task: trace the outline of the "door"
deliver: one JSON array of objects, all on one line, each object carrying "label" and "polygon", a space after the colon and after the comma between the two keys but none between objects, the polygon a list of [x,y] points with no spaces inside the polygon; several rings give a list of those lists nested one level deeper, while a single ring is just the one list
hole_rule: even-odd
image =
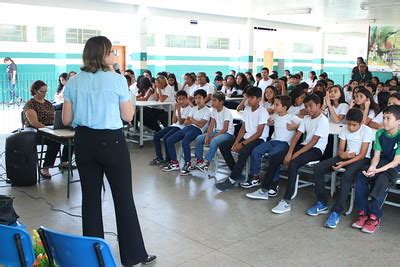
[{"label": "door", "polygon": [[125,56],[125,46],[113,46],[112,50],[113,49],[115,51],[114,62],[119,64],[120,70],[122,74],[124,73],[126,69]]},{"label": "door", "polygon": [[273,51],[264,51],[264,55],[263,66],[268,68],[270,72],[271,73],[273,69]]}]

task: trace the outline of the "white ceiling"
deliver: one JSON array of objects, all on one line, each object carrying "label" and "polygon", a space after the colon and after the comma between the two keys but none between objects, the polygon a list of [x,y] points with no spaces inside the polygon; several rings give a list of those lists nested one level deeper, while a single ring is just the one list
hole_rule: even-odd
[{"label": "white ceiling", "polygon": [[[0,2],[27,4],[46,6],[77,8],[84,8],[90,4],[91,8],[104,10],[110,8],[114,11],[129,12],[126,10],[133,10],[133,8],[141,5],[149,7],[149,9],[155,8],[159,11],[167,8],[170,15],[172,11],[188,12],[195,19],[196,14],[205,14],[243,18],[254,18],[259,20],[273,21],[320,27],[323,27],[331,23],[346,24],[382,24],[387,25],[394,24],[400,25],[400,19],[399,13],[400,7],[400,0],[282,0],[280,1],[274,0],[164,0],[71,0],[67,1],[63,0],[0,0]],[[298,14],[286,15],[282,14],[282,10],[288,11],[292,11],[307,8],[311,8],[311,14]],[[362,10],[360,6],[364,3],[377,5],[366,10]],[[275,15],[267,15],[270,13]]]}]

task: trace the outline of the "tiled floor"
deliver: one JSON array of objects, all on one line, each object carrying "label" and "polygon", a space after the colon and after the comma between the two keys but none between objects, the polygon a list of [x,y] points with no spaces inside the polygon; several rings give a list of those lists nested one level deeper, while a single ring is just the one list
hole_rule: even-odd
[{"label": "tiled floor", "polygon": [[[147,163],[153,156],[152,145],[147,142],[142,150],[137,145],[129,144],[133,166],[133,190],[147,249],[158,256],[157,266],[311,266],[338,266],[374,265],[399,266],[400,256],[400,209],[388,206],[384,206],[384,215],[381,227],[375,235],[364,234],[350,227],[354,214],[348,217],[342,217],[338,229],[332,230],[323,227],[326,216],[312,217],[305,215],[305,211],[316,200],[312,188],[300,189],[298,196],[293,202],[292,211],[282,215],[274,215],[269,211],[279,200],[256,201],[245,198],[246,190],[237,188],[231,191],[220,193],[215,189],[213,180],[198,172],[186,177],[181,177],[176,173],[165,173],[156,167],[149,167]],[[56,207],[64,209],[75,214],[80,214],[81,193],[79,184],[72,184],[70,200],[66,198],[66,176],[59,175],[50,180],[29,188],[0,188],[0,194],[8,194],[15,197],[15,207],[23,222],[32,230],[42,225],[68,233],[81,234],[81,222],[79,218],[74,218],[58,212],[52,212],[43,200],[33,200],[20,191],[24,191],[36,197],[43,196]],[[103,209],[105,230],[116,232],[114,212],[110,191],[108,186],[104,196]],[[118,259],[118,249],[116,239],[113,235],[106,235]],[[4,137],[1,137],[0,151],[4,150]]]}]

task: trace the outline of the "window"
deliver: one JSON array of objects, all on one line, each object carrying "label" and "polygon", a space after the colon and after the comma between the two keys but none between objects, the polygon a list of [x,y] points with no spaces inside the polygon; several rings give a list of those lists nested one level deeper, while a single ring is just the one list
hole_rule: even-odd
[{"label": "window", "polygon": [[328,46],[327,52],[328,54],[341,55],[347,55],[347,47],[339,46]]},{"label": "window", "polygon": [[42,27],[38,26],[37,29],[37,40],[38,42],[49,43],[54,43],[54,28],[52,27]]},{"label": "window", "polygon": [[293,43],[293,52],[296,53],[313,53],[313,44],[296,43]]},{"label": "window", "polygon": [[199,48],[201,47],[200,42],[200,36],[191,36],[171,35],[166,35],[165,41],[166,43],[166,47],[170,47],[189,48]]},{"label": "window", "polygon": [[7,41],[22,42],[26,42],[27,40],[27,27],[24,25],[18,25],[0,24],[0,41]]},{"label": "window", "polygon": [[155,33],[148,33],[147,36],[147,46],[152,47],[156,46],[155,45]]},{"label": "window", "polygon": [[212,49],[229,49],[230,45],[230,40],[229,38],[225,38],[209,37],[207,40],[207,48]]},{"label": "window", "polygon": [[68,28],[66,31],[66,43],[71,43],[84,44],[90,38],[95,36],[99,36],[101,34],[100,30],[88,29],[82,29],[72,28]]}]

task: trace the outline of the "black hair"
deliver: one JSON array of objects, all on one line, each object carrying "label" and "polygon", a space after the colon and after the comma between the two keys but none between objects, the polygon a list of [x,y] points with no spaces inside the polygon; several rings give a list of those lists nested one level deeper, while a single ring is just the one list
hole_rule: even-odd
[{"label": "black hair", "polygon": [[185,73],[185,75],[183,75],[189,77],[192,82],[195,83],[196,79],[196,77],[194,73]]},{"label": "black hair", "polygon": [[179,88],[178,87],[178,83],[176,77],[174,73],[169,73],[166,78],[167,78],[167,80],[171,78],[175,80],[173,81],[175,81],[173,86],[174,86],[175,93],[176,92],[177,92]]},{"label": "black hair", "polygon": [[214,73],[218,76],[223,76],[223,73],[221,71],[217,71]]},{"label": "black hair", "polygon": [[357,60],[360,60],[361,62],[365,62],[364,61],[363,57],[357,57]]},{"label": "black hair", "polygon": [[208,76],[205,77],[206,83],[210,83],[210,80]]},{"label": "black hair", "polygon": [[388,97],[391,98],[395,98],[400,101],[400,92],[397,92],[392,94]]},{"label": "black hair", "polygon": [[168,73],[165,71],[161,71],[163,72],[159,72],[158,71],[157,76],[164,76],[166,79],[168,77]]},{"label": "black hair", "polygon": [[376,79],[377,80],[377,84],[381,83],[380,82],[380,81],[379,77],[375,76],[371,78],[371,83],[372,81],[372,79]]},{"label": "black hair", "polygon": [[129,85],[132,81],[132,80],[131,76],[127,75],[124,75],[124,76],[126,79],[128,83],[128,87]]},{"label": "black hair", "polygon": [[151,78],[152,76],[152,72],[149,70],[147,69],[143,71],[143,74],[148,73]]},{"label": "black hair", "polygon": [[[325,80],[320,81],[322,80],[319,81],[317,82],[313,89],[313,92],[318,92],[316,91],[318,87],[322,87],[322,91],[321,89],[322,92],[326,92],[326,90],[327,84]],[[323,81],[326,83],[321,82]]]},{"label": "black hair", "polygon": [[265,102],[268,102],[267,98],[265,96],[265,92],[268,90],[266,89],[271,89],[274,94],[274,96],[272,100],[272,104],[274,100],[278,94],[278,91],[276,87],[271,85],[269,87],[268,85],[265,89],[263,98]]},{"label": "black hair", "polygon": [[39,91],[41,87],[46,86],[48,85],[43,81],[39,80],[38,80],[34,82],[31,86],[30,90],[31,96],[35,96],[37,91]]},{"label": "black hair", "polygon": [[138,94],[146,93],[149,88],[151,88],[152,85],[150,80],[147,78],[143,76],[144,77],[140,78],[137,84],[138,90]]},{"label": "black hair", "polygon": [[274,79],[272,80],[278,79],[278,75],[274,73],[270,75],[269,78]]},{"label": "black hair", "polygon": [[65,86],[61,83],[60,78],[63,78],[66,82],[68,78],[68,74],[66,73],[62,73],[59,75],[58,82],[58,87],[56,91],[57,94],[59,94],[62,90],[64,87]]},{"label": "black hair", "polygon": [[327,78],[325,81],[327,82],[325,83],[332,82],[330,83],[334,84],[334,81],[331,79]]},{"label": "black hair", "polygon": [[255,81],[255,79],[253,75],[250,71],[246,71],[248,72],[245,72],[245,74],[250,75],[250,83],[254,83]]},{"label": "black hair", "polygon": [[309,86],[308,83],[304,82],[301,82],[301,83],[297,85],[299,87],[303,89],[304,90],[308,90]]},{"label": "black hair", "polygon": [[269,69],[266,67],[264,67],[260,70],[266,70],[267,72],[268,73],[269,73]]},{"label": "black hair", "polygon": [[352,108],[347,112],[346,117],[345,117],[347,121],[354,121],[358,123],[361,123],[363,120],[363,113],[360,109],[356,108]]},{"label": "black hair", "polygon": [[[347,103],[345,99],[345,96],[344,91],[342,87],[339,85],[338,84],[328,87],[326,91],[328,92],[326,93],[330,93],[328,91],[332,88],[339,88],[340,93],[341,95],[338,101],[340,105],[342,103]],[[331,100],[332,106],[333,104],[333,100]]]},{"label": "black hair", "polygon": [[349,84],[347,88],[347,91],[351,91],[352,90],[350,85],[354,82],[357,82],[359,84],[358,80],[352,79],[351,79],[348,84]]},{"label": "black hair", "polygon": [[237,84],[237,89],[244,90],[250,86],[250,84],[248,80],[247,79],[247,78],[244,73],[240,72],[236,75],[236,78],[240,76],[242,78],[242,82],[241,84]]},{"label": "black hair", "polygon": [[72,73],[76,75],[78,73],[74,71],[70,71],[68,74],[68,78],[69,80]]},{"label": "black hair", "polygon": [[224,81],[223,77],[219,75],[216,75],[214,79],[214,81]]},{"label": "black hair", "polygon": [[262,96],[262,92],[261,88],[252,86],[248,87],[248,88],[246,92],[247,96],[253,96],[257,98],[261,98]]},{"label": "black hair", "polygon": [[308,94],[305,98],[303,102],[303,103],[314,102],[317,106],[318,104],[322,105],[322,100],[317,94],[313,93],[314,94]]},{"label": "black hair", "polygon": [[236,71],[234,70],[230,70],[230,72],[234,73],[234,75],[236,75]]},{"label": "black hair", "polygon": [[378,100],[379,109],[382,110],[386,108],[388,104],[388,100],[390,96],[390,93],[388,92],[379,92],[377,96]]},{"label": "black hair", "polygon": [[4,60],[4,64],[5,62],[6,61],[10,61],[15,64],[15,62],[9,57],[5,57]]},{"label": "black hair", "polygon": [[[369,110],[374,110],[376,116],[379,112],[379,108],[378,104],[376,104],[373,98],[373,95],[368,90],[363,87],[362,87],[356,92],[359,93],[363,94],[369,99],[370,103]],[[359,106],[357,105],[355,106],[359,108]]]},{"label": "black hair", "polygon": [[393,80],[395,80],[398,84],[399,80],[397,76],[394,76],[390,79]]},{"label": "black hair", "polygon": [[256,73],[256,78],[261,78],[261,76],[262,78],[261,73]]},{"label": "black hair", "polygon": [[288,72],[290,76],[290,70],[286,69],[285,71],[284,69],[284,72]]},{"label": "black hair", "polygon": [[314,79],[311,81],[313,82],[318,79],[317,78],[315,71],[309,71],[311,72],[308,72],[314,76]]},{"label": "black hair", "polygon": [[225,94],[219,91],[217,91],[213,93],[212,98],[215,98],[219,101],[225,101]]},{"label": "black hair", "polygon": [[378,82],[377,87],[379,85],[384,86],[386,85],[382,82]]},{"label": "black hair", "polygon": [[203,89],[199,89],[194,92],[194,97],[196,97],[198,95],[204,97],[202,98],[206,98],[207,96],[207,92]]},{"label": "black hair", "polygon": [[383,114],[393,114],[396,119],[396,120],[400,120],[400,106],[398,105],[387,106],[383,111]]},{"label": "black hair", "polygon": [[130,69],[128,69],[124,71],[127,72],[131,74],[131,75],[135,75],[134,71]]},{"label": "black hair", "polygon": [[176,94],[176,98],[180,97],[178,96],[183,96],[187,98],[188,96],[186,91],[184,90],[179,90]]},{"label": "black hair", "polygon": [[326,92],[324,91],[319,91],[312,93],[315,94],[321,99],[321,104],[324,100],[325,95],[326,97]]},{"label": "black hair", "polygon": [[326,72],[322,72],[319,76],[320,77],[324,78],[322,79],[327,79],[328,78],[328,74]]},{"label": "black hair", "polygon": [[283,95],[279,95],[274,98],[277,100],[279,100],[282,105],[286,107],[286,111],[287,110],[290,108],[292,100],[291,100],[290,96]]},{"label": "black hair", "polygon": [[324,87],[324,89],[328,86],[327,81],[328,80],[318,80],[317,84],[315,85],[320,85],[321,83]]},{"label": "black hair", "polygon": [[290,92],[289,96],[290,96],[292,101],[292,105],[294,106],[296,99],[301,96],[305,94],[303,87],[302,89],[299,85],[295,85],[297,86],[294,86],[292,91]]},{"label": "black hair", "polygon": [[277,80],[281,80],[285,82],[286,84],[288,80],[286,76],[283,76],[281,77]]}]

